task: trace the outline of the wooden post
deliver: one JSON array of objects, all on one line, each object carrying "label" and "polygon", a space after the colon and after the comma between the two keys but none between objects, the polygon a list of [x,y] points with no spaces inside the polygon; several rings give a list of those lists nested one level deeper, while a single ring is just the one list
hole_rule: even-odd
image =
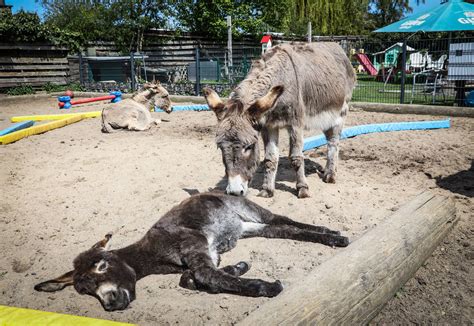
[{"label": "wooden post", "polygon": [[232,21],[231,16],[228,16],[226,17],[227,21],[228,37],[227,44],[227,56],[229,71],[229,73],[231,73],[233,64],[232,47]]},{"label": "wooden post", "polygon": [[405,90],[406,70],[406,66],[407,46],[407,38],[405,38],[403,42],[402,51],[402,57],[401,70],[402,68],[401,74],[400,93],[400,104],[404,104],[405,96]]},{"label": "wooden post", "polygon": [[365,324],[375,317],[384,305],[416,271],[453,227],[456,221],[454,202],[451,198],[424,192],[405,205],[379,225],[365,234],[317,268],[302,280],[288,287],[278,296],[270,300],[242,321],[241,325],[355,325]]},{"label": "wooden post", "polygon": [[308,21],[307,32],[307,42],[310,43],[312,42],[312,26],[311,21]]}]

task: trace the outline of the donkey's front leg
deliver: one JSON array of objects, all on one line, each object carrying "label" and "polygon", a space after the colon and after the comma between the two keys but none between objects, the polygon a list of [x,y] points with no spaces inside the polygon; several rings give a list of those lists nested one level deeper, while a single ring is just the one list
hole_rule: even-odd
[{"label": "donkey's front leg", "polygon": [[189,253],[185,259],[186,263],[190,269],[190,272],[195,283],[196,289],[206,291],[212,293],[230,293],[253,297],[273,297],[279,294],[283,288],[280,281],[268,282],[258,279],[247,279],[234,276],[216,268],[213,264],[211,259],[207,253],[203,252]]},{"label": "donkey's front leg", "polygon": [[293,167],[296,172],[296,187],[298,194],[298,198],[305,198],[310,197],[309,190],[305,175],[304,159],[303,152],[303,132],[302,128],[295,127],[291,127],[288,129],[290,141],[290,155],[291,163]]},{"label": "donkey's front leg", "polygon": [[276,175],[278,166],[279,156],[278,142],[279,140],[279,128],[273,128],[269,129],[264,127],[262,130],[262,136],[264,144],[265,153],[264,162],[264,178],[262,188],[258,196],[263,197],[272,197],[274,193]]},{"label": "donkey's front leg", "polygon": [[[219,270],[231,275],[238,277],[243,275],[250,270],[250,264],[244,262],[240,262],[234,265],[229,265],[219,269]],[[186,270],[181,276],[179,285],[184,288],[192,290],[197,290],[196,281],[193,272],[190,270]]]}]

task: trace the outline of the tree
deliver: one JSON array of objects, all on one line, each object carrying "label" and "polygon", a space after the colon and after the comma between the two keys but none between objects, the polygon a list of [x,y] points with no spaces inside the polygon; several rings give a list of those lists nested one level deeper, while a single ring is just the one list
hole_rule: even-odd
[{"label": "tree", "polygon": [[46,12],[46,24],[65,30],[77,32],[84,38],[83,46],[87,45],[88,42],[100,40],[109,40],[114,41],[118,48],[124,52],[137,51],[141,51],[143,45],[144,31],[153,28],[160,28],[166,25],[169,5],[167,1],[153,0],[111,0],[107,1],[93,0],[85,1],[63,0],[41,0]]},{"label": "tree", "polygon": [[80,42],[80,36],[78,33],[66,31],[42,23],[39,17],[36,13],[26,12],[21,10],[15,14],[7,10],[0,10],[0,41],[7,43],[25,43],[46,42],[50,42],[56,45],[66,46],[73,50],[78,49]]},{"label": "tree", "polygon": [[[371,14],[373,20],[376,28],[382,27],[397,21],[401,19],[408,13],[412,12],[412,8],[410,5],[410,0],[370,0],[370,4],[372,9]],[[425,2],[425,0],[415,0],[416,4],[418,5]]]},{"label": "tree", "polygon": [[262,19],[263,13],[262,9],[263,5],[259,1],[245,0],[239,0],[235,1],[229,0],[176,0],[173,7],[178,27],[184,30],[209,35],[216,38],[225,38],[227,31],[226,16],[231,15],[233,24],[233,32],[234,36],[240,36],[246,34],[255,34],[263,30],[264,24]]},{"label": "tree", "polygon": [[290,23],[288,32],[302,35],[306,33],[307,23],[311,22],[314,33],[320,35],[356,35],[366,33],[368,29],[367,11],[370,0],[297,0],[295,1],[289,1],[290,5],[289,18]]}]

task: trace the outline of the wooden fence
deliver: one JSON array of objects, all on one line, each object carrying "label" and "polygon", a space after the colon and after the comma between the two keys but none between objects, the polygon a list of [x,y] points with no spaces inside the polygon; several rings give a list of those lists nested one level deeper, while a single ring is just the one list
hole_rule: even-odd
[{"label": "wooden fence", "polygon": [[0,88],[8,88],[26,84],[34,86],[42,86],[49,82],[56,84],[66,84],[69,74],[69,67],[67,57],[68,49],[49,45],[28,45],[0,44]]},{"label": "wooden fence", "polygon": [[[45,44],[34,45],[0,44],[0,88],[8,88],[27,84],[37,87],[41,87],[48,83],[62,85],[72,82],[80,82],[79,60],[77,54],[69,53],[68,49]],[[195,61],[195,48],[200,47],[201,60],[208,60],[219,61],[221,68],[228,59],[225,41],[219,41],[203,36],[186,33],[177,35],[173,32],[156,30],[146,33],[146,41],[143,52],[147,57],[146,66],[152,68],[163,68],[169,70],[178,67],[184,67]],[[234,40],[232,54],[234,66],[238,66],[245,62],[250,64],[250,60],[260,55],[260,46],[259,39],[248,38],[241,40]],[[120,52],[112,42],[97,42],[89,47],[83,54],[84,58],[82,70],[84,81],[90,81],[90,67],[87,62],[87,56],[118,56]],[[288,41],[299,41],[303,39],[280,39],[275,40],[275,44]],[[332,40],[341,41],[333,37]]]}]

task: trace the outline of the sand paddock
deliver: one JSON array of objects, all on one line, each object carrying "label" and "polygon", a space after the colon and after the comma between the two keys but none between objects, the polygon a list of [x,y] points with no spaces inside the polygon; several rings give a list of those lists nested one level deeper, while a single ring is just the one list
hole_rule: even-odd
[{"label": "sand paddock", "polygon": [[[158,118],[169,120],[146,132],[120,132],[113,134],[101,134],[99,119],[88,119],[66,127],[0,147],[1,166],[0,179],[2,186],[0,206],[0,304],[38,309],[149,325],[164,324],[235,324],[270,299],[242,297],[224,294],[214,295],[187,290],[178,287],[179,275],[158,275],[146,277],[137,283],[137,298],[126,311],[109,313],[104,311],[96,299],[77,294],[72,287],[56,293],[40,293],[33,290],[35,284],[68,271],[75,256],[112,231],[112,249],[124,246],[140,238],[159,217],[194,191],[222,188],[224,172],[220,152],[214,143],[215,116],[210,112],[177,112],[170,114],[152,113]],[[453,117],[451,129],[426,131],[410,131],[367,135],[341,141],[337,184],[324,184],[317,173],[318,167],[325,164],[325,148],[306,153],[306,169],[312,198],[300,200],[296,198],[293,172],[287,159],[288,143],[285,133],[281,133],[281,156],[275,196],[270,199],[256,197],[262,176],[260,169],[248,197],[276,213],[287,215],[302,222],[318,224],[341,230],[353,240],[375,226],[405,202],[425,189],[455,197],[460,222],[427,262],[375,319],[376,323],[428,323],[467,324],[474,320],[472,298],[474,250],[472,221],[474,188],[474,119]],[[222,265],[245,260],[253,264],[248,276],[270,280],[279,278],[287,288],[305,278],[306,274],[340,250],[315,244],[284,240],[250,239],[240,241],[236,249],[222,256]],[[0,129],[9,126],[8,118],[14,115],[59,113],[54,99],[38,99],[33,104],[23,100],[0,106]],[[348,115],[347,126],[369,123],[443,119],[439,117],[369,113],[355,109]],[[80,110],[98,110],[103,107],[99,103]]]}]

